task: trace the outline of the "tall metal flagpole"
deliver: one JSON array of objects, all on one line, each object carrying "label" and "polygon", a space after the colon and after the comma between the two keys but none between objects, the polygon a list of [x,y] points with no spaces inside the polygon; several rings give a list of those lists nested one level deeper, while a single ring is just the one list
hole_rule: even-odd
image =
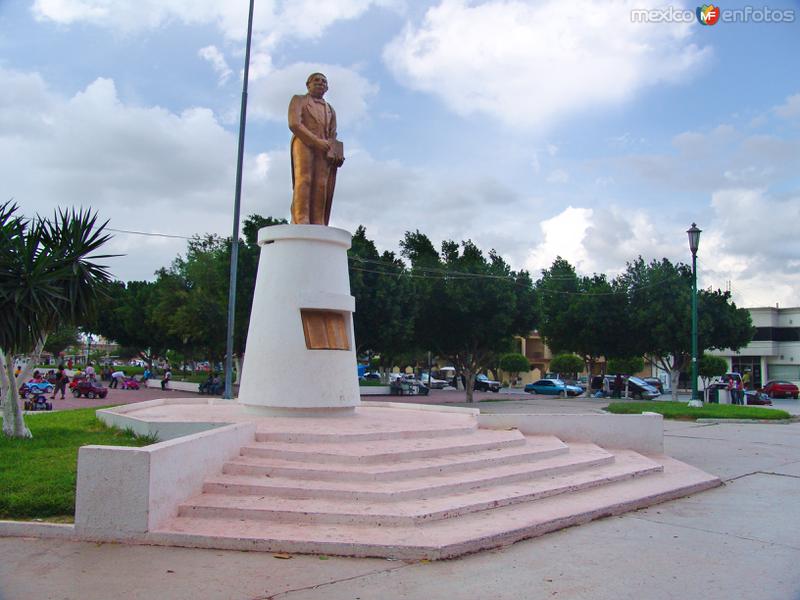
[{"label": "tall metal flagpole", "polygon": [[254,5],[254,0],[250,0],[243,81],[243,86],[241,102],[237,165],[232,238],[227,328],[227,334],[224,399],[232,399],[232,379],[234,324],[234,320],[236,297],[236,286],[238,259],[239,226],[240,214],[242,176],[248,85],[250,54]]}]

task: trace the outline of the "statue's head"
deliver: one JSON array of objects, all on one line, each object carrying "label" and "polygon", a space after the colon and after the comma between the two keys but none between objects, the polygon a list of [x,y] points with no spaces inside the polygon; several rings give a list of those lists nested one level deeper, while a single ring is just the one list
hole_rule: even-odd
[{"label": "statue's head", "polygon": [[306,82],[308,93],[314,97],[318,98],[322,98],[328,89],[328,84],[326,76],[321,73],[312,73],[308,78]]}]

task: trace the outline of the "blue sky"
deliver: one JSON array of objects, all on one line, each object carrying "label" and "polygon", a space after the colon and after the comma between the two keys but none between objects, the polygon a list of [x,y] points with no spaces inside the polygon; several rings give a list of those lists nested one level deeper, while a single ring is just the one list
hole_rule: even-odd
[{"label": "blue sky", "polygon": [[[335,3],[256,1],[242,213],[287,217],[291,200],[286,109],[291,94],[302,93],[308,72],[325,71],[348,159],[339,175],[331,224],[351,230],[362,223],[381,249],[396,250],[404,231],[419,229],[436,241],[472,239],[484,249],[495,248],[515,267],[538,272],[560,253],[584,272],[618,273],[635,256],[689,261],[685,231],[694,220],[704,230],[700,252],[701,286],[730,287],[739,305],[800,305],[800,7],[796,1],[749,5],[757,11],[792,11],[792,23],[632,23],[630,9],[670,6],[632,2],[564,2],[349,0]],[[115,228],[186,236],[201,232],[230,233],[247,2],[160,0],[5,0],[0,7],[0,192],[19,201],[26,214],[49,213],[56,206],[91,206]],[[114,274],[123,279],[148,279],[185,247],[183,240],[117,233],[112,243]],[[696,6],[674,2],[671,6],[694,11]]]}]

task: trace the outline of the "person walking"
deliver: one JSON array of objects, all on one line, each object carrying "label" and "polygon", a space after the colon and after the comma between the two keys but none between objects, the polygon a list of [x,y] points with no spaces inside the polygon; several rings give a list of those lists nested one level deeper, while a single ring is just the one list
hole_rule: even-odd
[{"label": "person walking", "polygon": [[55,374],[55,380],[54,387],[51,399],[55,399],[56,395],[60,391],[62,400],[66,399],[65,398],[65,392],[66,388],[69,378],[66,374],[65,369],[63,364],[60,364]]}]

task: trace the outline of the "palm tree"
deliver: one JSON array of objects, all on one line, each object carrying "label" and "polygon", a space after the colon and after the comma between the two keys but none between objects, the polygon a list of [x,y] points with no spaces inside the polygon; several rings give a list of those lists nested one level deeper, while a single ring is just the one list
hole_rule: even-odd
[{"label": "palm tree", "polygon": [[[112,256],[93,254],[111,237],[103,232],[107,222],[97,226],[97,216],[89,210],[57,210],[52,220],[38,216],[28,219],[17,214],[18,206],[9,200],[0,206],[0,385],[4,389],[3,433],[13,437],[30,437],[19,404],[18,385],[28,377],[38,359],[48,334],[61,325],[78,323],[93,312],[102,285],[111,280],[105,266],[94,261]],[[30,355],[26,368],[15,378],[13,356]]]}]

